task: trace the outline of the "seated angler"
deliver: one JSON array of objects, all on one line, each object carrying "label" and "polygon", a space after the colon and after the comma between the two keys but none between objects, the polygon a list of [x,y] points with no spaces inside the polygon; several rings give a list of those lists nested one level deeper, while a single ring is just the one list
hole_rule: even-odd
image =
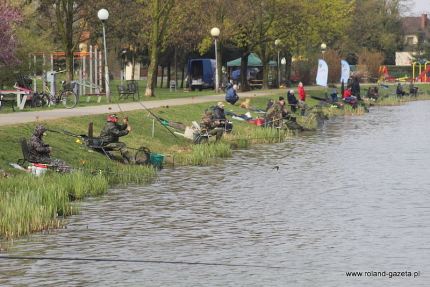
[{"label": "seated angler", "polygon": [[400,82],[399,82],[396,88],[396,94],[398,97],[402,97],[405,96],[406,92],[404,91],[403,87]]},{"label": "seated angler", "polygon": [[282,127],[283,125],[283,119],[288,113],[285,107],[285,101],[284,97],[281,96],[277,102],[272,104],[267,108],[265,122],[266,122],[266,126],[277,127]]},{"label": "seated angler", "polygon": [[358,104],[358,101],[356,97],[352,95],[351,88],[347,88],[344,92],[343,97],[344,102],[352,106],[353,108],[357,108]]},{"label": "seated angler", "polygon": [[64,161],[57,159],[51,158],[51,154],[52,148],[42,140],[43,136],[47,134],[46,133],[47,129],[42,125],[38,125],[35,129],[28,143],[27,143],[29,151],[29,161],[33,163],[39,163],[48,165],[58,171],[63,172],[70,172],[71,168]]},{"label": "seated angler", "polygon": [[418,87],[415,86],[413,81],[411,81],[409,87],[409,92],[411,96],[417,97],[418,93]]},{"label": "seated angler", "polygon": [[331,100],[332,105],[333,103],[337,103],[338,99],[338,93],[337,89],[333,89],[331,95],[330,93]]},{"label": "seated angler", "polygon": [[229,85],[226,92],[225,99],[226,101],[233,105],[239,100],[239,96],[237,94],[237,85],[235,84],[233,85]]},{"label": "seated angler", "polygon": [[219,121],[214,119],[214,115],[211,111],[207,110],[204,114],[202,118],[200,126],[201,126],[202,130],[206,130],[208,134],[212,136],[216,136],[216,141],[220,140],[224,132],[224,128],[219,127],[220,123]]},{"label": "seated angler", "polygon": [[219,127],[223,128],[227,133],[231,132],[233,127],[232,123],[228,121],[225,115],[224,106],[225,105],[221,102],[219,102],[218,101],[217,106],[214,107],[213,112],[213,116],[214,120],[219,122]]},{"label": "seated angler", "polygon": [[378,87],[374,86],[376,87],[371,87],[368,89],[367,96],[368,98],[376,101],[379,97],[379,94]]},{"label": "seated angler", "polygon": [[295,113],[297,110],[299,102],[298,101],[294,94],[294,90],[289,90],[287,94],[287,97],[288,103],[290,107],[292,112]]},{"label": "seated angler", "polygon": [[100,137],[103,142],[103,148],[110,150],[119,151],[125,163],[134,163],[134,160],[128,151],[125,143],[119,141],[119,138],[129,134],[131,130],[131,126],[129,125],[127,117],[123,119],[123,124],[118,123],[118,117],[114,114],[112,114],[107,117],[107,121],[105,125],[100,134]]}]

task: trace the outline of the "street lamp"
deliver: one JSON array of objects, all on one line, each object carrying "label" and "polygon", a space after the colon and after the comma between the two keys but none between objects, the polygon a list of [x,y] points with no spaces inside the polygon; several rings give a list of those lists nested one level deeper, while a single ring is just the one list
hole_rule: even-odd
[{"label": "street lamp", "polygon": [[323,42],[320,46],[322,54],[323,59],[324,61],[324,55],[326,51],[327,45],[324,43]]},{"label": "street lamp", "polygon": [[[287,62],[285,57],[284,56],[281,60],[281,65],[286,65]],[[285,77],[286,79],[286,74],[285,72],[283,77],[282,75],[282,70],[286,71],[285,70],[285,69],[284,67],[281,71],[281,82]]]},{"label": "street lamp", "polygon": [[275,45],[277,49],[277,68],[278,72],[277,75],[277,79],[278,89],[280,86],[280,53],[279,46],[281,45],[281,41],[280,39],[276,39],[275,41]]},{"label": "street lamp", "polygon": [[219,88],[219,80],[218,69],[218,65],[217,46],[217,40],[220,34],[220,32],[219,28],[215,27],[211,29],[210,33],[213,38],[214,38],[215,48],[215,57],[216,65],[215,74],[216,72],[215,79],[215,90],[218,94]]},{"label": "street lamp", "polygon": [[105,29],[105,22],[108,18],[109,16],[109,12],[105,9],[100,9],[97,14],[98,18],[101,20],[103,28],[103,38],[104,46],[105,74],[105,86],[106,96],[109,103],[111,101],[110,97],[109,78],[108,66],[107,57],[106,34]]},{"label": "street lamp", "polygon": [[121,85],[123,85],[123,81],[125,80],[125,65],[126,67],[125,62],[126,62],[125,59],[127,51],[127,50],[123,49],[125,50],[122,50],[121,55],[122,64],[121,79]]}]

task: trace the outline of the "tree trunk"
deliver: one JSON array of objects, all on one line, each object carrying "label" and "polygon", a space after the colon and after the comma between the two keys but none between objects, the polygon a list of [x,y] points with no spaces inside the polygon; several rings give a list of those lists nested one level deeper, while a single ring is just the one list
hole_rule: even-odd
[{"label": "tree trunk", "polygon": [[65,52],[66,64],[66,78],[68,82],[73,81],[73,47],[74,49],[73,40],[73,21],[74,11],[73,7],[74,1],[72,0],[64,0],[56,2],[55,14],[56,12],[56,19],[58,27],[58,31],[62,38],[63,48]]},{"label": "tree trunk", "polygon": [[186,68],[186,64],[185,64],[182,69],[181,82],[181,89],[185,88],[184,87],[185,73]]},{"label": "tree trunk", "polygon": [[267,48],[265,44],[262,44],[261,47],[261,58],[263,66],[263,79],[262,88],[266,89],[268,88],[269,70],[269,64],[268,64],[270,59],[268,57]]},{"label": "tree trunk", "polygon": [[131,79],[134,80],[135,80],[135,63],[136,65],[135,60],[135,56],[133,52],[132,59],[132,68]]},{"label": "tree trunk", "polygon": [[248,81],[247,76],[248,58],[248,57],[250,54],[250,52],[249,51],[242,53],[241,62],[241,68],[240,72],[241,86],[241,90],[242,92],[250,90]]},{"label": "tree trunk", "polygon": [[157,81],[156,76],[157,78],[158,62],[158,54],[155,50],[157,49],[152,47],[151,51],[150,56],[151,54],[150,60],[150,64],[148,68],[147,83],[145,94],[145,96],[150,97],[151,97],[155,96],[154,89]]},{"label": "tree trunk", "polygon": [[285,56],[286,60],[285,71],[286,84],[289,88],[291,85],[291,76],[292,60],[292,56],[291,52],[287,51]]},{"label": "tree trunk", "polygon": [[175,87],[178,83],[177,78],[178,74],[177,67],[177,51],[175,46],[174,51],[174,73]]},{"label": "tree trunk", "polygon": [[167,68],[167,78],[166,82],[167,84],[167,88],[170,88],[171,74],[171,64],[169,60]]},{"label": "tree trunk", "polygon": [[[145,96],[150,97],[156,96],[154,91],[157,79],[158,65],[158,48],[159,26],[159,18],[155,18],[153,19],[150,43],[150,64],[148,68],[147,83],[145,94]],[[159,0],[155,0],[153,3],[153,15],[159,14]]]},{"label": "tree trunk", "polygon": [[65,53],[66,63],[66,78],[67,82],[71,82],[73,79],[74,72],[73,61],[73,51],[69,49],[66,49]]},{"label": "tree trunk", "polygon": [[161,66],[161,82],[159,87],[162,88],[163,88],[164,80],[164,69],[165,71],[164,66]]}]

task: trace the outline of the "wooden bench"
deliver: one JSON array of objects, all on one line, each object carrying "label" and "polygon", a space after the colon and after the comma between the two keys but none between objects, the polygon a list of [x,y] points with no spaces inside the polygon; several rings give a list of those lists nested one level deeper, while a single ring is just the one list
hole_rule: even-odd
[{"label": "wooden bench", "polygon": [[263,80],[249,80],[249,85],[251,89],[255,88],[259,88],[261,89],[263,85]]},{"label": "wooden bench", "polygon": [[137,96],[138,101],[140,98],[138,85],[136,81],[129,81],[126,86],[124,85],[119,85],[118,87],[119,99],[129,99],[127,98],[131,95],[133,96],[133,100],[135,100],[135,98],[136,94]]},{"label": "wooden bench", "polygon": [[15,111],[16,97],[15,95],[9,94],[0,94],[0,110],[8,105],[11,107],[12,107],[13,111]]}]

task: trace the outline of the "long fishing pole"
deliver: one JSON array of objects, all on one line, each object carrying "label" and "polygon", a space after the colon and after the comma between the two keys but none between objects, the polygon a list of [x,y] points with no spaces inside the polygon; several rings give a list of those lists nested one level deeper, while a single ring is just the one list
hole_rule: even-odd
[{"label": "long fishing pole", "polygon": [[142,104],[144,103],[140,102],[138,103],[150,114],[165,128],[176,138],[178,137],[164,124],[162,120],[149,109]]},{"label": "long fishing pole", "polygon": [[164,264],[194,265],[218,266],[235,267],[248,267],[255,268],[276,269],[280,269],[285,268],[280,266],[259,265],[249,264],[234,264],[226,263],[204,262],[175,261],[152,260],[134,259],[110,258],[96,258],[74,257],[60,257],[38,256],[11,256],[5,255],[0,257],[0,259],[23,260],[41,260],[64,261],[79,261],[102,262],[113,262],[136,263]]},{"label": "long fishing pole", "polygon": [[47,131],[65,135],[77,138],[83,138],[86,136],[84,135],[78,135],[71,132],[63,129],[61,130],[57,130],[47,129]]}]

